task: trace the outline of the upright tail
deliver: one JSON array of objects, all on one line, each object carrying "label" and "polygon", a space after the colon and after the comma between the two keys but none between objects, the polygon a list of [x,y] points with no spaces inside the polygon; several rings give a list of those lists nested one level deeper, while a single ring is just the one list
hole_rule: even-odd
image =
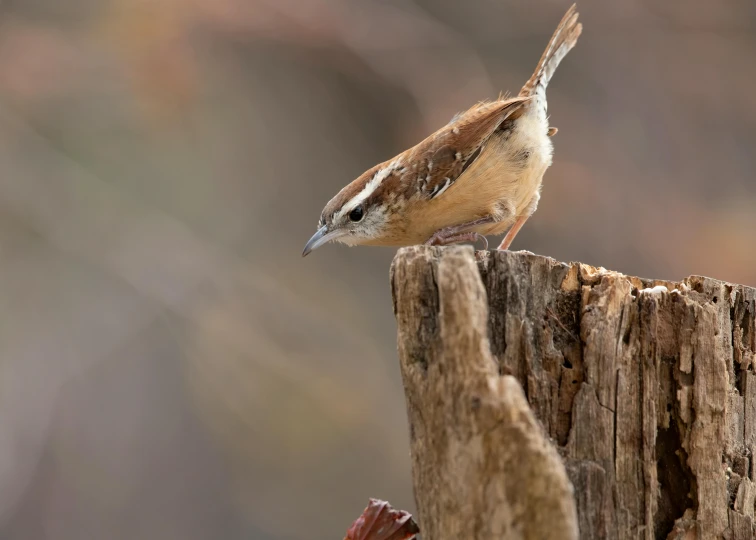
[{"label": "upright tail", "polygon": [[542,56],[532,76],[523,87],[519,95],[524,97],[533,95],[536,107],[542,107],[545,114],[547,108],[545,96],[545,90],[559,63],[575,45],[582,31],[582,25],[578,21],[578,14],[574,3],[568,10],[560,22]]}]

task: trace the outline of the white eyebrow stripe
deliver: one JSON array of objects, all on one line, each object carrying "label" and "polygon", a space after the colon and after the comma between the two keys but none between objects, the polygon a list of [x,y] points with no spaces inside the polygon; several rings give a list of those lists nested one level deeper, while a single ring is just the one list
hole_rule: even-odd
[{"label": "white eyebrow stripe", "polygon": [[341,210],[333,217],[338,220],[362,203],[371,195],[372,195],[384,180],[401,165],[401,158],[397,158],[384,168],[377,171],[373,177],[365,186],[362,190],[343,206]]}]

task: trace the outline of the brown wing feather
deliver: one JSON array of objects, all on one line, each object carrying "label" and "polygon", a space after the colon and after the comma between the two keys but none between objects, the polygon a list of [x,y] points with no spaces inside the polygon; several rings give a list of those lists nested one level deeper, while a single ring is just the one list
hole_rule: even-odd
[{"label": "brown wing feather", "polygon": [[432,199],[441,195],[457,180],[479,155],[486,142],[505,120],[515,117],[527,101],[528,97],[519,97],[508,100],[479,104],[462,114],[455,122],[446,126],[422,142],[413,149],[412,155],[408,161],[413,163],[413,170],[404,173],[416,175],[418,188],[422,196]]}]

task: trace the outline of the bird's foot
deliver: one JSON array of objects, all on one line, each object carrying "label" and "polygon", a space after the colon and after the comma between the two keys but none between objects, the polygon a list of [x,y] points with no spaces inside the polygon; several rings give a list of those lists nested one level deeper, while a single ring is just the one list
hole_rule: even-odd
[{"label": "bird's foot", "polygon": [[452,234],[443,235],[444,230],[442,229],[433,235],[424,245],[432,245],[441,246],[448,245],[460,242],[476,242],[480,240],[484,241],[484,250],[488,250],[488,241],[486,237],[476,232],[472,232]]}]

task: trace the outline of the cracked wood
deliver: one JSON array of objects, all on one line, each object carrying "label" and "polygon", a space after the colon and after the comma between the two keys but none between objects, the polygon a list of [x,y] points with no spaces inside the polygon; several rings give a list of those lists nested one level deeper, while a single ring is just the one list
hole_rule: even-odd
[{"label": "cracked wood", "polygon": [[578,538],[593,539],[754,539],[754,448],[756,444],[756,289],[696,276],[677,282],[641,279],[577,263],[566,264],[524,252],[477,252],[467,247],[436,248],[414,247],[400,250],[392,266],[392,283],[399,334],[398,347],[409,416],[414,485],[420,526],[425,540],[452,538]]}]

